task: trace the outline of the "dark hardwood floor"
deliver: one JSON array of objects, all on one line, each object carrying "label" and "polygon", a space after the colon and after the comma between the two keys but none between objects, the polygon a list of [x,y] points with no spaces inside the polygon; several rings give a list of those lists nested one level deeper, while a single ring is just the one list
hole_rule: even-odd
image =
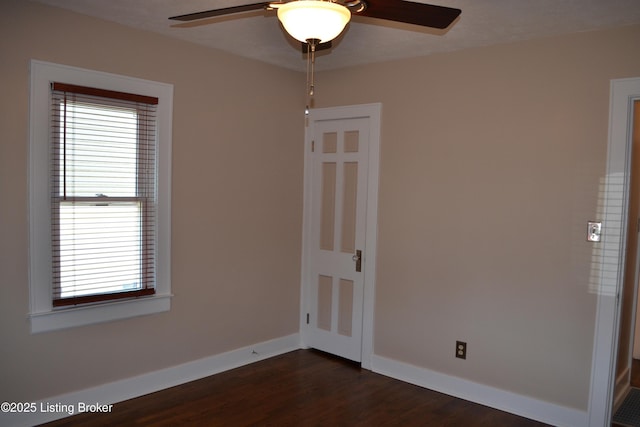
[{"label": "dark hardwood floor", "polygon": [[468,427],[479,426],[494,427],[501,426],[530,427],[547,425],[395,380],[360,368],[357,364],[313,350],[299,350],[263,361],[114,405],[110,414],[81,414],[46,424],[50,426],[275,426],[463,426]]}]

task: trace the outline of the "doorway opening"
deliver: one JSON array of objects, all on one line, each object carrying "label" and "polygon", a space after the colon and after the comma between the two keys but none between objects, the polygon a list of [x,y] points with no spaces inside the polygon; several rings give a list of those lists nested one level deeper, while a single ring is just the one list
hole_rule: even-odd
[{"label": "doorway opening", "polygon": [[630,387],[640,387],[640,330],[638,310],[638,283],[640,268],[640,143],[640,100],[635,100],[631,107],[630,154],[628,181],[628,213],[623,285],[621,290],[620,321],[617,351],[613,408],[614,414],[630,390]]},{"label": "doorway opening", "polygon": [[381,104],[366,104],[352,106],[312,109],[309,113],[305,139],[305,167],[301,307],[301,334],[303,345],[359,362],[365,369],[371,369],[371,356],[373,352],[373,313],[377,235],[377,214]]}]

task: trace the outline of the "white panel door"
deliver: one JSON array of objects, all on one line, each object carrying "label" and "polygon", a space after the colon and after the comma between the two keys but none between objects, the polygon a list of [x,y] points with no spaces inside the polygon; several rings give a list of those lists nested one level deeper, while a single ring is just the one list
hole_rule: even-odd
[{"label": "white panel door", "polygon": [[307,176],[310,181],[308,237],[306,244],[308,292],[307,311],[306,343],[311,347],[357,361],[361,361],[363,324],[363,309],[365,278],[364,271],[366,234],[368,170],[370,121],[369,117],[315,120],[312,113],[310,126],[312,151],[307,166],[311,169]]}]

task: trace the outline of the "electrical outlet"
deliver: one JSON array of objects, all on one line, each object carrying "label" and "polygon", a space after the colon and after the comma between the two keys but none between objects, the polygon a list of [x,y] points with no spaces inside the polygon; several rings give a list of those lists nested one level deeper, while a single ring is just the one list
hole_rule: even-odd
[{"label": "electrical outlet", "polygon": [[456,358],[466,359],[467,351],[467,343],[465,342],[460,341],[456,341]]}]

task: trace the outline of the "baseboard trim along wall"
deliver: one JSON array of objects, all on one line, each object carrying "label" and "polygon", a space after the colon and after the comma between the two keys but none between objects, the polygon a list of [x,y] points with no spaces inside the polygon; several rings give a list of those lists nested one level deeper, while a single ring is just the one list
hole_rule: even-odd
[{"label": "baseboard trim along wall", "polygon": [[[32,403],[36,410],[32,412],[14,413],[0,412],[0,425],[13,427],[30,426],[57,420],[78,413],[79,404],[92,405],[98,404],[106,406],[209,376],[302,348],[299,334],[293,334],[227,352],[134,377],[87,389],[56,396]],[[580,427],[588,424],[588,413],[484,385],[376,355],[371,355],[371,371],[396,379],[425,388],[559,427]]]},{"label": "baseboard trim along wall", "polygon": [[97,403],[102,406],[96,410],[104,409],[108,410],[109,405],[182,384],[292,351],[300,349],[300,338],[298,333],[252,345],[242,348],[134,377],[79,391],[53,397],[30,403],[35,410],[30,412],[14,413],[0,412],[0,426],[31,426],[56,420],[78,413],[82,406],[87,405],[85,409],[92,410],[89,406]]},{"label": "baseboard trim along wall", "polygon": [[432,390],[524,417],[559,427],[580,427],[588,425],[588,412],[558,405],[466,380],[380,356],[374,355],[371,360],[372,370],[377,373]]}]

